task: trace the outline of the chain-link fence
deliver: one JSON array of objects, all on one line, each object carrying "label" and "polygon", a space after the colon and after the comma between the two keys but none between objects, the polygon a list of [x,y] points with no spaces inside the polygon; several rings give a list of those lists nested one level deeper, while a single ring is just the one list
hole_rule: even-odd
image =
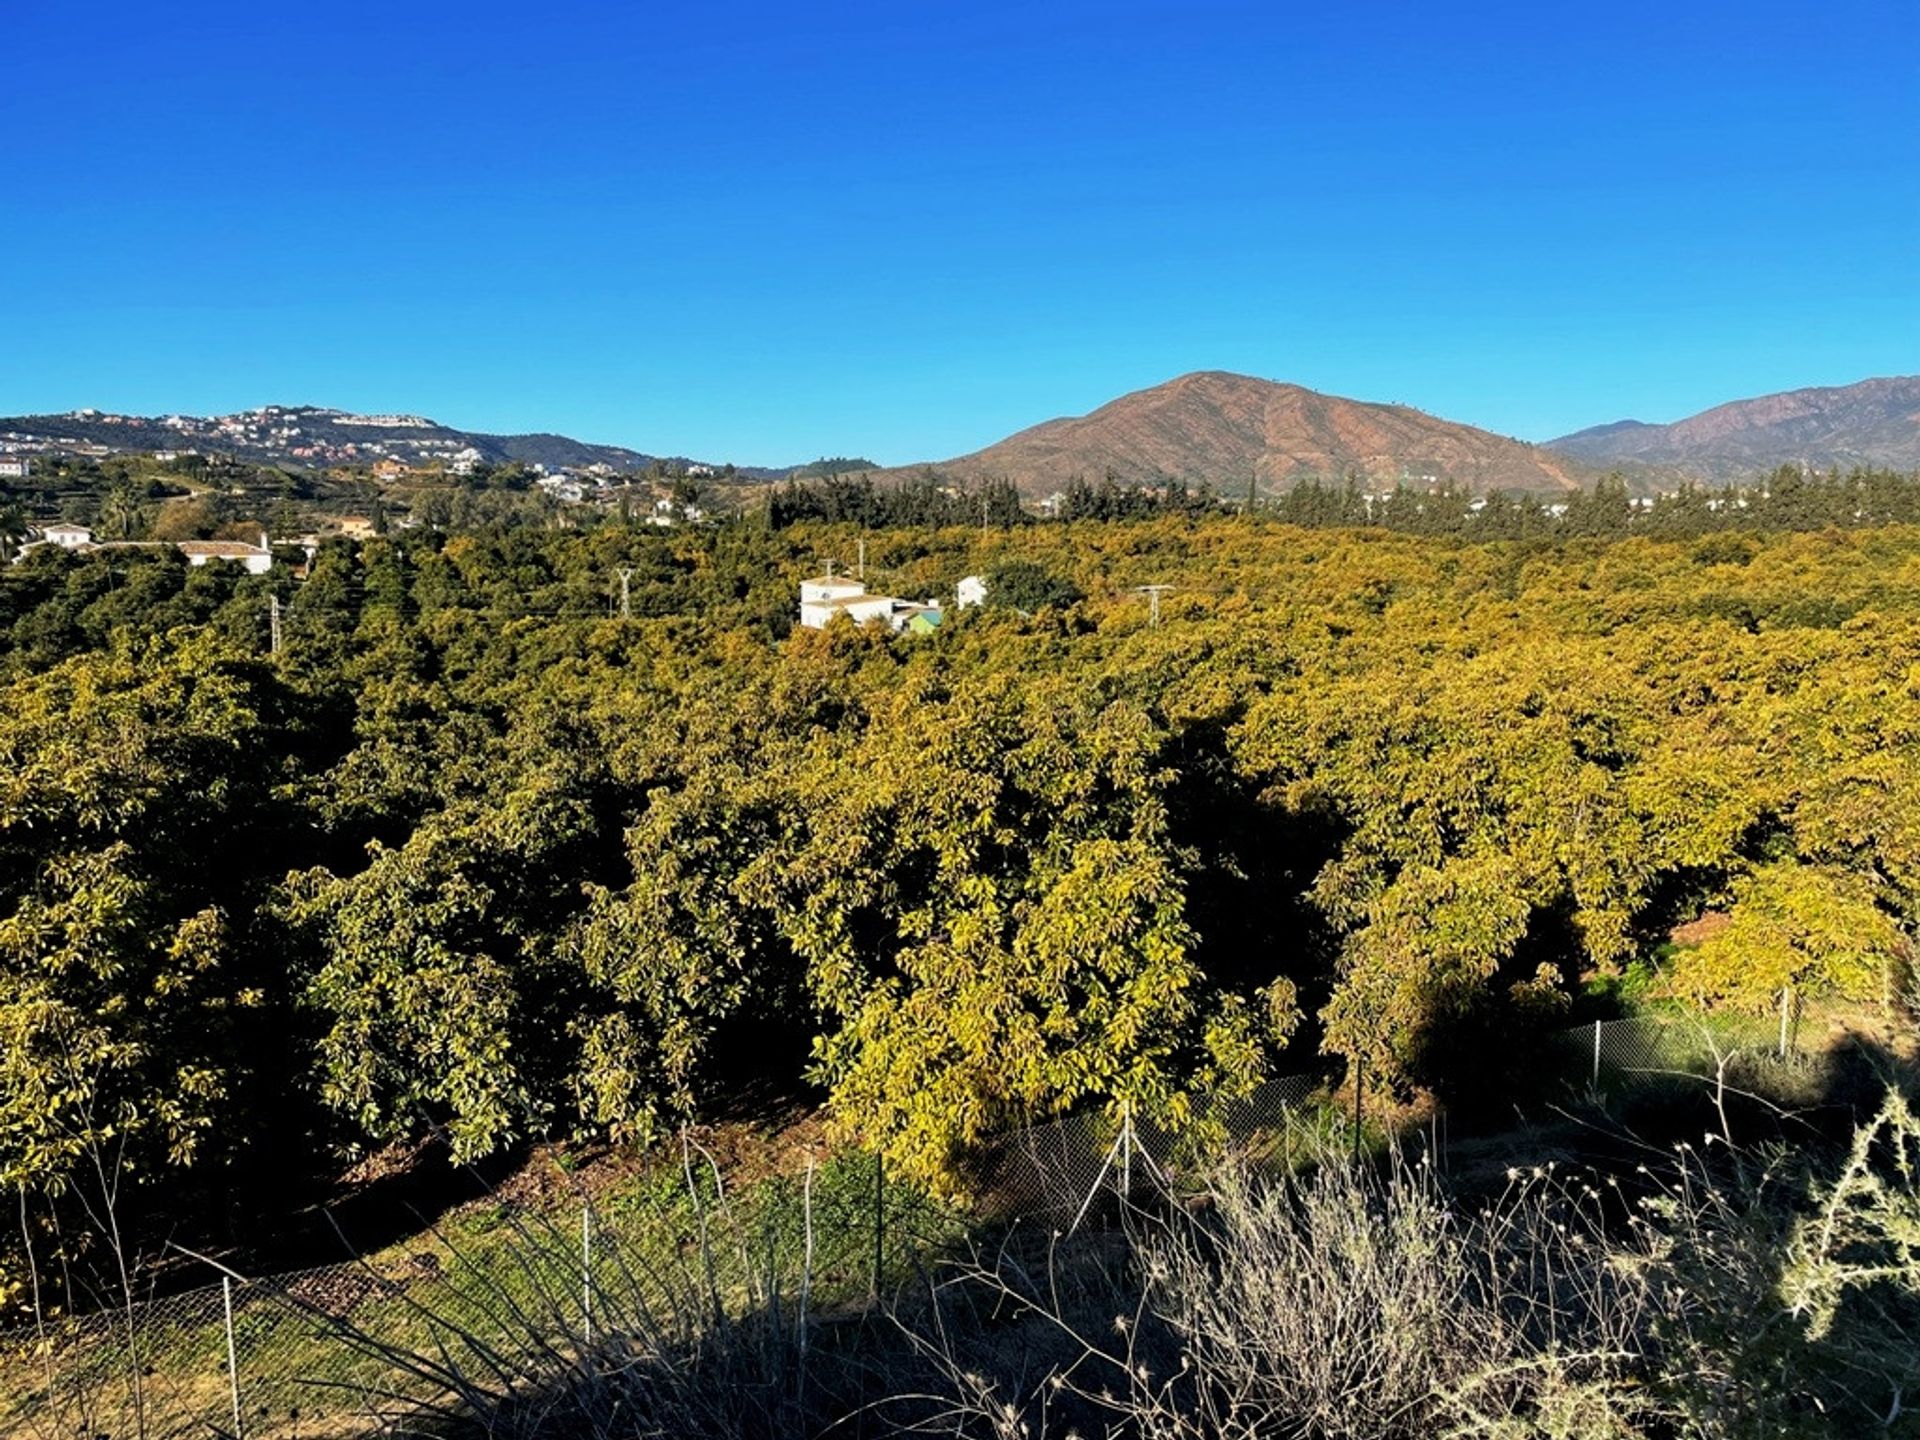
[{"label": "chain-link fence", "polygon": [[368,1296],[399,1289],[354,1264],[285,1275],[257,1283],[232,1280],[122,1305],[114,1310],[48,1320],[6,1342],[0,1359],[0,1433],[37,1437],[204,1436],[212,1434],[324,1433],[324,1427],[304,1422],[330,1410],[325,1392],[382,1383],[380,1368],[346,1347],[328,1343],[326,1315],[350,1315]]},{"label": "chain-link fence", "polygon": [[1085,1222],[1105,1196],[1111,1202],[1150,1183],[1162,1188],[1227,1142],[1262,1156],[1310,1146],[1327,1130],[1326,1082],[1318,1075],[1303,1074],[1276,1078],[1189,1130],[1178,1133],[1147,1124],[1134,1125],[1099,1112],[1083,1112],[1014,1132],[984,1148],[975,1163],[977,1212],[995,1217],[1031,1216],[1071,1224]]},{"label": "chain-link fence", "polygon": [[1638,1016],[1592,1023],[1554,1034],[1548,1050],[1561,1079],[1595,1094],[1674,1081],[1688,1084],[1700,1078],[1745,1080],[1762,1071],[1795,1068],[1807,1060],[1798,1043],[1804,1014],[1788,996],[1776,1017],[1682,1014]]},{"label": "chain-link fence", "polygon": [[799,1302],[818,1314],[854,1310],[963,1234],[964,1217],[917,1188],[890,1181],[878,1157],[854,1152],[735,1191],[692,1142],[602,1203],[486,1204],[373,1259],[254,1279],[227,1273],[215,1284],[133,1299],[80,1316],[58,1316],[0,1337],[0,1436],[92,1440],[96,1437],[306,1437],[361,1433],[370,1418],[460,1386],[463,1372],[537,1373],[615,1333],[683,1342],[715,1313]]},{"label": "chain-link fence", "polygon": [[[1181,1134],[1090,1111],[1006,1135],[976,1156],[967,1212],[938,1204],[917,1188],[892,1181],[877,1156],[852,1152],[736,1192],[691,1141],[613,1199],[574,1208],[498,1203],[463,1216],[457,1236],[434,1230],[379,1258],[260,1279],[227,1274],[218,1281],[0,1335],[0,1437],[256,1437],[273,1440],[361,1433],[371,1413],[458,1388],[461,1364],[509,1373],[584,1351],[602,1334],[695,1327],[718,1307],[800,1303],[817,1312],[851,1311],[949,1247],[981,1220],[1034,1220],[1042,1233],[1100,1223],[1143,1186],[1170,1191],[1227,1147],[1279,1166],[1358,1137],[1353,1096],[1337,1098],[1327,1076],[1282,1076]],[[1774,1022],[1645,1017],[1588,1024],[1550,1036],[1545,1092],[1611,1094],[1636,1086],[1723,1078],[1742,1065],[1796,1065],[1798,1015]]]}]

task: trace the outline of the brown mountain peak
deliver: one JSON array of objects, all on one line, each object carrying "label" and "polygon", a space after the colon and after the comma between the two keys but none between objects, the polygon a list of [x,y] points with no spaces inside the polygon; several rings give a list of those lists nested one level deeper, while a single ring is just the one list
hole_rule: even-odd
[{"label": "brown mountain peak", "polygon": [[1268,493],[1310,480],[1338,482],[1351,475],[1369,487],[1450,483],[1480,490],[1566,491],[1580,484],[1574,467],[1517,441],[1432,417],[1407,407],[1346,399],[1293,384],[1219,370],[1202,369],[1115,399],[1084,415],[1050,420],[980,450],[933,466],[962,480],[1005,476],[1029,494],[1046,494],[1078,477],[1095,482],[1110,474],[1123,483],[1156,483],[1175,479],[1243,494],[1251,481]]}]

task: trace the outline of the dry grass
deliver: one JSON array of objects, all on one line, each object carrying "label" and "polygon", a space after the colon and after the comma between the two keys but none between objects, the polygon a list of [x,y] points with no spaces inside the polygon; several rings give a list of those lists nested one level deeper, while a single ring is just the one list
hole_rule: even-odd
[{"label": "dry grass", "polygon": [[[1122,1210],[1117,1228],[1065,1237],[1019,1222],[969,1246],[949,1217],[900,1246],[913,1216],[892,1214],[886,1297],[872,1302],[872,1168],[855,1159],[734,1186],[735,1165],[692,1146],[647,1184],[587,1185],[595,1244],[584,1275],[578,1207],[487,1202],[363,1267],[352,1303],[302,1280],[251,1300],[240,1322],[243,1368],[260,1374],[247,1327],[267,1321],[300,1340],[283,1364],[319,1387],[304,1417],[248,1415],[249,1436],[377,1434],[611,1440],[657,1437],[865,1438],[907,1432],[1007,1440],[1164,1440],[1450,1436],[1587,1440],[1920,1434],[1920,1124],[1898,1095],[1831,1160],[1734,1144],[1727,1097],[1746,1083],[1832,1086],[1823,1066],[1781,1067],[1731,1049],[1705,1086],[1691,1078],[1692,1111],[1721,1132],[1602,1175],[1551,1161],[1533,1134],[1537,1165],[1502,1168],[1497,1146],[1455,1147],[1445,1178],[1394,1153],[1356,1168],[1339,1136],[1304,1133],[1262,1170],[1245,1159],[1165,1204]],[[217,1413],[218,1336],[203,1323],[141,1337],[154,1376],[191,1369],[199,1428]],[[126,1377],[104,1370],[18,1434],[134,1434],[112,1392]],[[918,1274],[913,1259],[959,1243],[958,1257]],[[156,1415],[174,1396],[156,1382],[145,1392]]]},{"label": "dry grass", "polygon": [[943,1401],[919,1423],[931,1432],[1008,1439],[1067,1434],[1164,1440],[1394,1440],[1444,1436],[1600,1440],[1622,1437],[1842,1437],[1920,1434],[1920,1222],[1920,1121],[1894,1096],[1833,1174],[1821,1179],[1791,1156],[1687,1147],[1628,1176],[1606,1179],[1543,1168],[1514,1173],[1503,1195],[1465,1209],[1422,1166],[1396,1163],[1370,1173],[1331,1163],[1305,1177],[1268,1184],[1237,1171],[1220,1179],[1203,1211],[1142,1218],[1121,1258],[1056,1248],[1036,1267],[1005,1250],[967,1262],[936,1291],[938,1325],[919,1331],[919,1357],[941,1371]]},{"label": "dry grass", "polygon": [[1196,1204],[1130,1210],[1122,1230],[1065,1237],[1012,1230],[863,1311],[822,1307],[813,1288],[814,1210],[781,1239],[713,1208],[699,1244],[674,1256],[621,1257],[595,1294],[596,1328],[582,1327],[578,1299],[539,1275],[572,1239],[528,1224],[513,1233],[529,1282],[454,1276],[466,1298],[421,1320],[433,1343],[400,1345],[366,1326],[341,1327],[337,1337],[434,1391],[429,1402],[367,1396],[370,1422],[387,1434],[609,1440],[657,1436],[802,1440],[914,1433],[998,1440],[1287,1440],[1418,1440],[1446,1436],[1517,1440],[1914,1436],[1920,1392],[1920,1121],[1897,1095],[1825,1170],[1782,1151],[1740,1151],[1713,1140],[1607,1178],[1545,1166],[1512,1173],[1494,1199],[1467,1205],[1420,1161],[1357,1168],[1331,1157],[1299,1174],[1266,1179],[1242,1167],[1220,1173]]}]

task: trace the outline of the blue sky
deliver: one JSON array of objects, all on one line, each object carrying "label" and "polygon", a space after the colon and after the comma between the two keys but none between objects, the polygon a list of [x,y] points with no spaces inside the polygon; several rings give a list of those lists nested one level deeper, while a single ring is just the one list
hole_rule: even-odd
[{"label": "blue sky", "polygon": [[179,3],[0,0],[0,414],[76,407],[208,413],[273,402],[421,411],[470,429],[548,429],[670,453],[769,464],[853,452],[891,463],[947,456],[1194,368],[1228,368],[1422,409],[1534,440],[1622,416],[1667,420],[1739,395],[1920,370],[1920,7],[1886,3],[1432,4],[819,3]]}]

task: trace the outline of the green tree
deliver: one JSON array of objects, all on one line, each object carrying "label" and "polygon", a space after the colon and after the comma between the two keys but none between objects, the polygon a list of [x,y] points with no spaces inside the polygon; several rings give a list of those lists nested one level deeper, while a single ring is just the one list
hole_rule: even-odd
[{"label": "green tree", "polygon": [[251,895],[238,847],[263,845],[272,682],[245,665],[154,648],[78,660],[11,686],[0,714],[0,952],[0,1175],[57,1194],[84,1160],[110,1144],[135,1172],[148,1175],[194,1162],[211,1136],[244,1134],[254,1113],[238,1086],[249,1065],[248,1015],[267,1000],[257,958],[241,940]]},{"label": "green tree", "polygon": [[1033,613],[1050,606],[1064,608],[1083,598],[1081,592],[1069,581],[1059,578],[1034,561],[1015,558],[1001,561],[990,567],[986,575],[988,604]]},{"label": "green tree", "polygon": [[96,527],[102,538],[121,541],[137,539],[145,534],[153,511],[143,488],[128,480],[122,480],[106,493],[100,503]]},{"label": "green tree", "polygon": [[1729,924],[1699,946],[1681,951],[1674,961],[1675,990],[1699,1002],[1765,1010],[1785,989],[1807,998],[1834,996],[1858,1000],[1878,997],[1906,948],[1898,925],[1875,904],[1871,884],[1861,875],[1784,860],[1763,866],[1735,881]]}]

